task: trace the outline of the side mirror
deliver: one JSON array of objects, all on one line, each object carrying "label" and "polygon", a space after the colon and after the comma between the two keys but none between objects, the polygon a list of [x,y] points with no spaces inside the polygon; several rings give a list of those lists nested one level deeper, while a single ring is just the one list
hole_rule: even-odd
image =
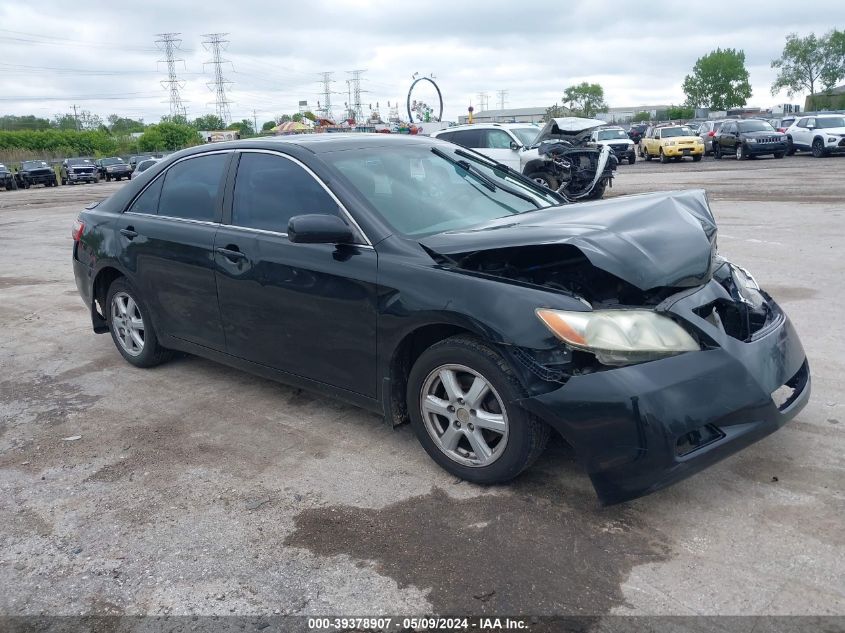
[{"label": "side mirror", "polygon": [[518,151],[524,147],[515,141],[511,141],[510,144],[510,149],[514,151]]},{"label": "side mirror", "polygon": [[309,214],[291,217],[288,226],[288,240],[294,243],[306,243],[310,244],[329,243],[336,244],[351,243],[353,239],[353,231],[339,216],[326,214]]}]

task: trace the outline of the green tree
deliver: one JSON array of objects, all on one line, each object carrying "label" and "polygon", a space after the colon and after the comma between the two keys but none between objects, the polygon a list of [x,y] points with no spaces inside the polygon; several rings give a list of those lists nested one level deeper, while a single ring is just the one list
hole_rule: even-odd
[{"label": "green tree", "polygon": [[294,122],[301,122],[304,116],[300,113],[296,113],[292,115],[291,114],[290,120]]},{"label": "green tree", "polygon": [[138,147],[143,151],[173,151],[199,144],[202,140],[197,130],[191,125],[182,124],[165,121],[161,123],[148,126],[138,140]]},{"label": "green tree", "polygon": [[598,112],[607,111],[607,105],[604,100],[604,92],[601,84],[589,83],[585,81],[580,84],[566,88],[563,97],[563,102],[569,104],[569,110],[576,116],[581,116],[589,118],[594,117]]},{"label": "green tree", "polygon": [[565,108],[556,103],[546,109],[545,116],[546,120],[559,117],[564,116],[565,112]]},{"label": "green tree", "polygon": [[223,130],[225,127],[224,121],[220,117],[215,114],[208,114],[196,118],[193,122],[193,126],[198,130],[210,131],[219,130]]},{"label": "green tree", "polygon": [[234,122],[229,125],[227,129],[232,130],[237,130],[242,138],[250,137],[255,135],[255,132],[252,121],[248,119],[243,119],[239,122]]},{"label": "green tree", "polygon": [[272,129],[277,125],[275,121],[271,120],[272,121],[267,121],[262,124],[262,126],[261,130],[264,131],[268,131]]},{"label": "green tree", "polygon": [[130,118],[125,118],[115,114],[107,116],[108,128],[111,133],[117,135],[126,135],[144,131],[144,126],[143,121],[138,120],[134,120]]},{"label": "green tree", "polygon": [[799,92],[808,91],[810,95],[808,101],[812,108],[812,99],[818,88],[829,90],[845,77],[845,33],[834,30],[819,38],[812,33],[804,37],[799,37],[794,33],[788,35],[780,58],[771,61],[771,67],[777,69],[778,74],[770,89],[773,95],[784,89],[790,97]]},{"label": "green tree", "polygon": [[291,122],[293,120],[292,119],[291,115],[286,114],[282,114],[278,119],[279,123]]},{"label": "green tree", "polygon": [[45,130],[51,128],[51,122],[47,119],[36,117],[32,115],[14,116],[16,115],[5,115],[0,117],[0,130],[7,131],[30,130]]},{"label": "green tree", "polygon": [[667,117],[670,120],[681,120],[692,119],[695,115],[694,108],[685,106],[675,106],[673,105],[666,109]]},{"label": "green tree", "polygon": [[752,93],[748,72],[745,66],[745,55],[743,50],[718,48],[697,60],[690,75],[685,77],[682,87],[687,99],[687,105],[694,107],[705,107],[717,111],[745,105]]},{"label": "green tree", "polygon": [[651,120],[651,113],[644,111],[640,111],[642,112],[635,113],[631,121],[635,123],[640,122],[645,122]]},{"label": "green tree", "polygon": [[[307,111],[301,114],[303,115],[301,116],[311,121],[316,121],[317,119],[316,115],[312,112],[311,111]],[[302,120],[300,117],[300,121]]]}]

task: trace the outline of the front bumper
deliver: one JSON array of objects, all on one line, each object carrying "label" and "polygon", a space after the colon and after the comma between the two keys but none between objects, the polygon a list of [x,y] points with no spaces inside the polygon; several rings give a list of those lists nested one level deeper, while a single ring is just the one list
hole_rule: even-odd
[{"label": "front bumper", "polygon": [[702,144],[691,146],[662,146],[663,154],[668,157],[687,156],[703,155],[704,151],[704,145]]},{"label": "front bumper", "polygon": [[98,175],[94,173],[67,173],[66,179],[70,182],[93,182],[98,179]]},{"label": "front bumper", "polygon": [[[809,367],[800,341],[790,321],[772,301],[778,318],[748,343],[732,338],[691,310],[722,295],[715,281],[677,301],[666,311],[689,322],[718,344],[712,348],[646,363],[575,376],[556,390],[519,401],[522,406],[559,430],[582,460],[601,501],[606,504],[624,501],[653,492],[703,469],[770,434],[794,417],[806,405],[811,392]],[[790,398],[778,407],[772,394],[788,382],[793,389]],[[688,439],[695,432],[711,433],[711,440],[691,449]]]},{"label": "front bumper", "polygon": [[26,181],[31,184],[47,184],[55,182],[56,180],[55,174],[49,173],[47,174],[27,175],[25,178]]},{"label": "front bumper", "polygon": [[778,153],[786,153],[787,149],[787,142],[785,141],[781,143],[746,143],[749,154],[754,156]]}]

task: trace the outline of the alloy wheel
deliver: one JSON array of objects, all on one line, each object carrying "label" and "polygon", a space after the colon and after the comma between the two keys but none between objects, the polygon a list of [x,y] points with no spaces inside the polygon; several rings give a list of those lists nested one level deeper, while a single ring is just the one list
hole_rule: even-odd
[{"label": "alloy wheel", "polygon": [[138,356],[143,352],[145,340],[145,326],[141,312],[137,304],[131,296],[124,292],[119,292],[114,295],[111,304],[111,325],[116,339],[123,350],[131,356]]},{"label": "alloy wheel", "polygon": [[508,440],[508,417],[502,399],[489,381],[476,371],[463,365],[450,364],[437,367],[427,377],[422,386],[420,396],[420,408],[426,430],[440,451],[457,463],[472,467],[481,467],[490,465],[502,455]]},{"label": "alloy wheel", "polygon": [[743,149],[742,145],[737,145],[736,148],[736,159],[739,160],[743,159],[744,156]]}]

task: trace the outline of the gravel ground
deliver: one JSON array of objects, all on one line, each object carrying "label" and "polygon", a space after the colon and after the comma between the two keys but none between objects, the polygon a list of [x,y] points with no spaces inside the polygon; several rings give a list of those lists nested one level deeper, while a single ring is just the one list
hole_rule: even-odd
[{"label": "gravel ground", "polygon": [[721,228],[720,249],[750,270],[788,311],[802,337],[813,369],[814,394],[808,407],[781,431],[694,477],[648,497],[610,508],[599,507],[588,480],[567,448],[556,441],[533,469],[510,486],[483,488],[455,480],[433,465],[407,427],[391,429],[377,416],[191,356],[151,370],[138,370],[122,361],[108,336],[95,336],[74,284],[70,261],[70,227],[80,207],[125,185],[115,183],[0,193],[0,524],[0,614],[353,614],[433,612],[559,614],[845,614],[845,493],[845,399],[843,395],[843,196],[845,192],[845,158],[796,158],[622,166],[610,195],[698,186],[707,189]]}]

